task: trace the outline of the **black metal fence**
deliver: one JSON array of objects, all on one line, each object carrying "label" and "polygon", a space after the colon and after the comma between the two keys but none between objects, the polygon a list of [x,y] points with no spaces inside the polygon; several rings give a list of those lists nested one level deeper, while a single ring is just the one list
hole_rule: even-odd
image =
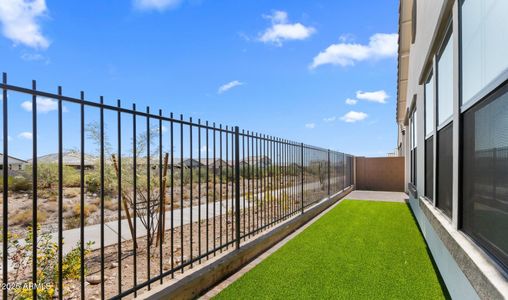
[{"label": "black metal fence", "polygon": [[[109,298],[135,297],[138,293],[222,252],[238,248],[242,242],[253,238],[261,232],[296,215],[305,213],[305,208],[351,186],[353,174],[353,156],[220,124],[164,115],[160,110],[154,115],[147,106],[146,111],[123,108],[119,99],[116,106],[104,104],[103,96],[98,102],[86,100],[82,91],[79,98],[64,96],[60,86],[56,94],[39,91],[34,80],[31,89],[8,84],[5,72],[1,86],[3,111],[2,246],[3,298],[61,298],[74,297],[84,299],[92,297]],[[24,145],[11,137],[27,126],[32,130],[18,135],[25,138]],[[15,159],[21,155],[31,160]]]}]

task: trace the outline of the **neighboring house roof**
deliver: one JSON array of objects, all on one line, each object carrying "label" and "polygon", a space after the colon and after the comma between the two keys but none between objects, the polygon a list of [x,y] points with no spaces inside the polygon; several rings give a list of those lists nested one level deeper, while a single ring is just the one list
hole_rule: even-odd
[{"label": "neighboring house roof", "polygon": [[[8,156],[8,164],[25,164],[28,162],[26,161],[12,156]],[[0,154],[0,165],[3,165],[3,158],[4,156],[1,152]]]},{"label": "neighboring house roof", "polygon": [[[62,154],[63,164],[69,166],[77,166],[81,165],[81,153],[76,151],[69,151]],[[58,153],[53,153],[47,155],[41,156],[37,158],[37,163],[54,164],[58,164]],[[89,166],[93,165],[97,161],[96,157],[85,153],[84,158],[84,165]],[[27,163],[32,163],[31,158]]]},{"label": "neighboring house roof", "polygon": [[245,158],[241,161],[246,161],[248,163],[253,163],[260,162],[271,163],[272,160],[269,157],[265,156],[250,156]]},{"label": "neighboring house roof", "polygon": [[197,167],[206,165],[201,162],[197,161],[199,160],[194,159],[186,158],[188,159],[184,159],[183,164],[186,167]]},{"label": "neighboring house roof", "polygon": [[[228,160],[228,164],[231,166],[234,166],[235,165],[235,161],[234,160],[230,160],[229,162]],[[244,164],[248,164],[248,161],[247,160],[243,161],[245,160],[240,160],[240,165]]]},{"label": "neighboring house roof", "polygon": [[[224,167],[228,166],[228,167],[233,165],[227,162],[227,161],[216,158],[215,161],[215,167],[220,167],[221,160],[222,162],[222,166]],[[214,167],[213,166],[214,161],[213,158],[209,158],[208,162],[208,166],[210,167]],[[202,165],[206,166],[207,162],[206,157],[205,159],[201,159],[201,161]]]}]

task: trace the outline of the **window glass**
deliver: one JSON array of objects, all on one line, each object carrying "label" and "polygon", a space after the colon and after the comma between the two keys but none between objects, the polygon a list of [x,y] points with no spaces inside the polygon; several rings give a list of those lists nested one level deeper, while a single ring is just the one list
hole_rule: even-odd
[{"label": "window glass", "polygon": [[438,124],[440,125],[450,117],[452,116],[453,112],[453,39],[451,34],[445,43],[441,54],[438,60],[438,72],[437,76],[438,86],[437,85],[438,91],[437,90],[438,100]]},{"label": "window glass", "polygon": [[434,137],[432,136],[426,140],[425,145],[425,196],[430,199],[433,199],[433,181],[434,177],[433,170],[433,141]]},{"label": "window glass", "polygon": [[508,197],[508,83],[487,99],[477,104],[464,113],[462,189],[463,189],[463,230],[471,236],[495,256],[508,268],[508,205],[507,201]]},{"label": "window glass", "polygon": [[410,146],[410,154],[411,178],[411,183],[415,184],[416,186],[417,170],[417,161],[416,156],[417,150],[416,152],[417,146],[417,127],[416,110],[414,110],[411,115],[410,120],[410,137],[411,141]]},{"label": "window glass", "polygon": [[434,128],[434,110],[433,97],[433,73],[425,85],[425,134],[426,136],[432,132]]},{"label": "window glass", "polygon": [[462,5],[461,32],[462,45],[461,46],[462,70],[462,99],[463,103],[467,103],[479,92],[502,73],[508,69],[508,58],[506,54],[508,51],[508,23],[506,20],[506,12],[508,12],[508,1],[504,0],[465,0]]},{"label": "window glass", "polygon": [[452,214],[453,176],[453,152],[452,148],[453,128],[453,123],[450,123],[438,132],[437,137],[438,144],[437,145],[437,198],[436,204],[450,219]]}]

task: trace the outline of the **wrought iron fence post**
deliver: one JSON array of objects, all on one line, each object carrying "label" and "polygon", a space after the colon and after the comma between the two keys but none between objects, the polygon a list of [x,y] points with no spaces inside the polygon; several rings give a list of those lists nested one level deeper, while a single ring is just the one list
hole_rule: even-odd
[{"label": "wrought iron fence post", "polygon": [[304,211],[304,145],[305,144],[301,143],[301,212],[303,215]]},{"label": "wrought iron fence post", "polygon": [[240,240],[241,236],[240,231],[240,162],[239,139],[239,128],[237,125],[235,128],[235,154],[234,152],[235,157],[234,161],[235,161],[235,205],[236,210],[235,211],[236,239],[236,248],[239,249],[240,245]]},{"label": "wrought iron fence post", "polygon": [[[3,201],[2,206],[3,204],[2,237],[2,284],[7,287],[8,282],[8,119],[7,90],[5,87],[3,90],[2,102],[3,108],[3,166],[2,174],[3,178]],[[2,289],[2,295],[3,299],[7,299],[8,296],[7,289]],[[7,85],[7,74],[3,72],[3,79],[2,81],[3,85]]]},{"label": "wrought iron fence post", "polygon": [[[32,91],[34,92],[32,95],[32,136],[33,134],[32,143],[32,245],[37,245],[37,227],[38,209],[37,211],[38,203],[38,192],[37,188],[38,184],[37,152],[37,103],[37,97],[35,93],[37,89],[36,81],[32,79]],[[37,282],[37,247],[32,247],[32,282],[35,286]],[[36,298],[37,294],[37,290],[32,285],[32,298]],[[4,163],[4,169],[8,171],[8,165]],[[8,213],[4,212],[4,218],[8,217]],[[8,144],[8,138],[3,141]],[[4,153],[4,158],[9,156],[5,153]],[[3,192],[7,193],[8,192],[5,188]],[[6,250],[6,255],[9,255]],[[5,267],[6,271],[7,267]]]},{"label": "wrought iron fence post", "polygon": [[328,149],[327,157],[328,163],[328,167],[327,171],[328,175],[328,196],[329,198],[331,194],[329,193],[331,192],[330,185],[330,174],[331,176],[330,171],[331,171],[330,162],[330,150]]}]

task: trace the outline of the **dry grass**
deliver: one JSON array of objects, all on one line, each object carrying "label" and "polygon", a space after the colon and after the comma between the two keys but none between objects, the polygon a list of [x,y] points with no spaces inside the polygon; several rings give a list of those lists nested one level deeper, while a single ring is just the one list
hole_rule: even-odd
[{"label": "dry grass", "polygon": [[79,189],[75,188],[64,189],[64,197],[67,198],[74,198],[79,196],[80,194],[80,193]]},{"label": "dry grass", "polygon": [[110,210],[117,210],[118,205],[118,201],[117,200],[113,200],[109,198],[108,198],[104,200],[104,208]]},{"label": "dry grass", "polygon": [[[10,218],[11,224],[12,225],[16,226],[16,225],[24,227],[26,227],[32,224],[32,210],[26,209],[16,213]],[[40,209],[37,213],[37,222],[40,223],[45,222],[47,218],[47,213],[44,211],[40,211]]]}]

